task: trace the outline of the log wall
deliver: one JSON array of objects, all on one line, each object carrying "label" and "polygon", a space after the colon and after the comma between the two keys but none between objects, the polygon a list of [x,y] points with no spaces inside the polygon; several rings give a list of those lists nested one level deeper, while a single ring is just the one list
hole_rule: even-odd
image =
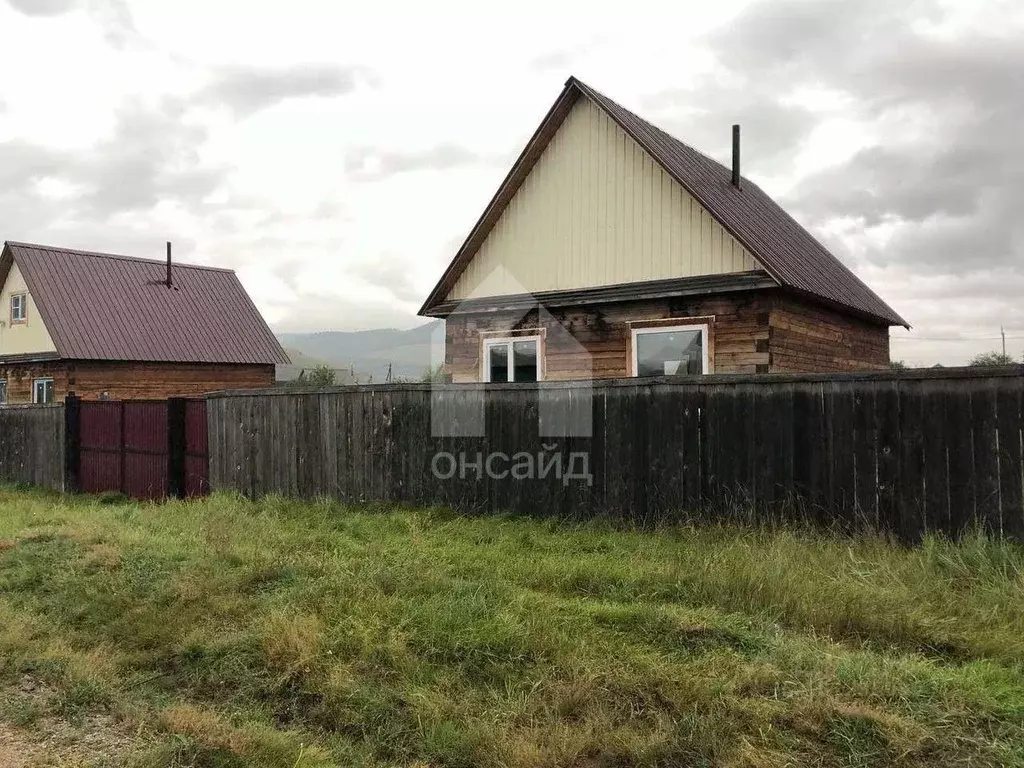
[{"label": "log wall", "polygon": [[9,404],[31,404],[33,381],[38,378],[52,378],[54,382],[54,402],[61,401],[71,392],[83,400],[97,400],[105,395],[110,400],[165,399],[169,397],[193,397],[212,391],[269,387],[274,384],[274,365],[159,363],[142,363],[115,361],[58,361],[30,363],[0,363],[0,379],[7,381]]},{"label": "log wall", "polygon": [[842,314],[780,291],[768,290],[704,296],[598,304],[587,306],[533,309],[527,312],[480,312],[450,315],[446,320],[446,366],[455,384],[481,381],[482,339],[507,332],[542,334],[543,378],[552,381],[630,377],[632,327],[669,319],[681,323],[709,323],[709,357],[711,373],[830,372],[884,369],[889,364],[888,327]]}]

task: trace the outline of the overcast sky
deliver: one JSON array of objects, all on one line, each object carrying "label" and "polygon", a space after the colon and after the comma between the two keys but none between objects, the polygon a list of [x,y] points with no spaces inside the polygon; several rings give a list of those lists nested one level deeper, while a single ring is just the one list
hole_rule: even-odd
[{"label": "overcast sky", "polygon": [[417,310],[570,73],[703,151],[726,161],[731,123],[744,125],[744,172],[777,198],[915,327],[893,331],[893,356],[916,364],[955,363],[998,345],[999,326],[1006,326],[1008,352],[1024,356],[1024,2],[872,0],[772,0],[700,2],[516,2],[513,16],[490,14],[480,2],[350,3],[333,0],[0,0],[0,237],[160,258],[167,238],[182,260],[233,267],[276,330],[339,330],[418,325]]}]

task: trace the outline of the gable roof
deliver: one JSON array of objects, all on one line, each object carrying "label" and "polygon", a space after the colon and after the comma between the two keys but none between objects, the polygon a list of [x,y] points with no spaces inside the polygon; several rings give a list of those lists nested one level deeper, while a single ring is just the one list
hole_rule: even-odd
[{"label": "gable roof", "polygon": [[668,134],[571,76],[564,88],[419,312],[425,315],[443,301],[486,238],[577,100],[587,97],[604,112],[745,247],[778,285],[887,325],[910,325],[761,189],[744,177],[740,189],[731,184],[731,170]]},{"label": "gable roof", "polygon": [[166,262],[7,241],[0,257],[0,284],[5,279],[12,262],[17,264],[61,358],[161,362],[259,364],[287,364],[289,359],[232,270],[176,263],[172,265],[172,289],[166,286]]}]

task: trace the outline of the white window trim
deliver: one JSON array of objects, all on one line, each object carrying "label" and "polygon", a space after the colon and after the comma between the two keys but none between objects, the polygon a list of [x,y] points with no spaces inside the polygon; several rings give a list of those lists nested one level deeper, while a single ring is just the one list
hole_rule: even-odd
[{"label": "white window trim", "polygon": [[701,335],[702,357],[702,375],[709,374],[709,324],[702,323],[700,324],[668,325],[658,325],[632,328],[631,346],[632,358],[632,377],[639,377],[638,366],[638,350],[637,339],[639,335],[680,331],[699,331]]},{"label": "white window trim", "polygon": [[[483,382],[491,383],[490,375],[489,352],[490,347],[506,345],[508,349],[508,359],[510,366],[510,373],[514,378],[514,372],[512,344],[516,342],[527,341],[535,341],[537,351],[537,381],[541,381],[543,377],[543,366],[542,361],[543,347],[541,335],[507,336],[486,338],[483,340],[482,361]],[[515,383],[513,378],[509,383]]]},{"label": "white window trim", "polygon": [[51,390],[53,390],[53,379],[48,377],[38,378],[33,380],[32,393],[32,400],[33,404],[43,404],[37,398],[38,384],[48,382],[51,384]]},{"label": "white window trim", "polygon": [[[23,323],[27,322],[27,293],[13,293],[10,297],[10,314],[12,323]],[[15,299],[18,299],[18,306],[20,315],[16,317],[14,313]]]},{"label": "white window trim", "polygon": [[2,391],[3,395],[0,399],[0,406],[7,404],[7,398],[8,394],[7,389],[7,379],[0,379],[0,391]]}]

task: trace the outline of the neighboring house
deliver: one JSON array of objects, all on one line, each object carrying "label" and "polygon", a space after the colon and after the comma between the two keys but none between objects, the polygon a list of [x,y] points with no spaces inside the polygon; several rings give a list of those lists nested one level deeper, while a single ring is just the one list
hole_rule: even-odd
[{"label": "neighboring house", "polygon": [[273,386],[275,365],[288,363],[288,358],[232,271],[202,266],[175,264],[159,261],[12,242],[6,242],[0,255],[0,403],[41,403],[62,400],[70,391],[85,399],[140,399],[195,395],[214,390]]},{"label": "neighboring house", "polygon": [[835,371],[885,368],[889,361],[889,326],[908,324],[757,186],[739,175],[739,127],[733,133],[733,169],[727,168],[658,129],[576,79],[570,79],[419,313],[446,319],[446,367],[456,382],[639,376],[664,374]]}]

